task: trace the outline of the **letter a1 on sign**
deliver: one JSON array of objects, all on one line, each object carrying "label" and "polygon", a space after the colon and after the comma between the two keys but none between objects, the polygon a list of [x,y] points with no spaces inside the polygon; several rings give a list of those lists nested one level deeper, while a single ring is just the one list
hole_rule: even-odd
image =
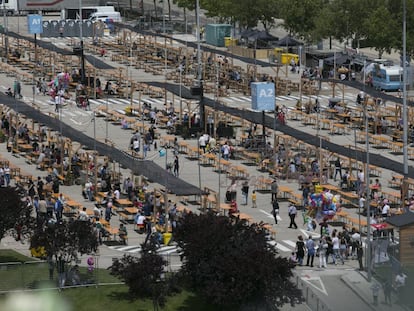
[{"label": "letter a1 on sign", "polygon": [[31,34],[40,34],[43,32],[43,28],[42,15],[36,14],[28,14],[27,17],[28,23],[27,21],[28,27],[28,32]]},{"label": "letter a1 on sign", "polygon": [[251,85],[252,102],[251,103],[252,107],[251,108],[255,110],[264,111],[273,111],[275,106],[275,87],[274,83],[264,82],[252,82]]}]

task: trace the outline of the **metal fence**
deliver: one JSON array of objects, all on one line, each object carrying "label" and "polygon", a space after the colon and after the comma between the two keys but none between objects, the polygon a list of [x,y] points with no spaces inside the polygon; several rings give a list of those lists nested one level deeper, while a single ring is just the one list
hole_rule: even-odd
[{"label": "metal fence", "polygon": [[86,20],[82,21],[82,26],[80,24],[80,20],[52,20],[48,21],[43,21],[43,31],[41,37],[80,37],[80,28],[82,27],[82,35],[85,37],[102,37],[104,33],[104,24],[100,22],[93,22]]},{"label": "metal fence", "polygon": [[[57,271],[55,262],[51,263],[47,261],[41,260],[40,261],[0,263],[0,293],[22,290],[55,289],[60,288],[59,280],[62,280]],[[121,254],[118,256],[82,256],[77,262],[73,262],[65,265],[64,282],[64,287],[75,287],[96,285],[95,286],[114,284],[122,284],[123,282],[116,277],[111,275],[107,267],[111,265],[114,260],[120,259],[124,256]],[[177,271],[181,265],[179,254],[171,250],[171,252],[160,254],[167,262],[165,270],[169,272]],[[139,253],[133,255],[139,255]]]},{"label": "metal fence", "polygon": [[298,288],[302,290],[303,297],[307,306],[308,306],[310,310],[317,311],[331,311],[331,310],[323,300],[315,292],[304,280],[302,280],[300,276],[296,276],[296,284]]}]

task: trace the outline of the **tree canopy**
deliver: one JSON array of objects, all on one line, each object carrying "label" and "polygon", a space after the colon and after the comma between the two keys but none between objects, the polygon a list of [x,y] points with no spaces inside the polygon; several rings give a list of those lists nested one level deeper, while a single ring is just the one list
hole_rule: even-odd
[{"label": "tree canopy", "polygon": [[32,206],[26,202],[24,193],[24,189],[16,187],[1,187],[0,190],[0,240],[4,238],[7,234],[12,233],[16,234],[16,230],[24,230],[30,232],[34,228],[35,224],[35,220],[32,216]]},{"label": "tree canopy", "polygon": [[152,242],[146,245],[142,244],[142,248],[140,257],[125,255],[120,259],[115,260],[109,269],[113,275],[120,277],[125,282],[129,289],[129,294],[134,298],[152,299],[155,307],[164,306],[166,299],[167,293],[171,294],[174,290],[170,290],[170,284],[174,283],[168,281],[171,279],[167,279],[164,274],[165,273],[164,269],[167,264],[166,260],[156,253],[156,245]]},{"label": "tree canopy", "polygon": [[258,224],[248,225],[244,221],[234,220],[224,216],[217,216],[211,213],[200,215],[191,214],[186,216],[177,230],[175,238],[182,250],[183,260],[183,274],[187,276],[192,288],[212,303],[221,307],[236,308],[243,305],[254,303],[260,305],[264,304],[272,309],[276,309],[286,303],[295,303],[300,301],[301,296],[300,292],[290,280],[292,276],[291,267],[287,259],[278,256],[274,248],[267,243],[265,230]]},{"label": "tree canopy", "polygon": [[[219,22],[231,23],[240,29],[252,28],[261,25],[268,30],[275,26],[276,20],[283,20],[282,26],[291,34],[311,44],[330,38],[358,47],[363,44],[367,44],[377,50],[379,54],[392,51],[402,51],[402,20],[403,12],[402,1],[382,0],[253,0],[238,1],[234,0],[200,0],[200,7],[205,11],[207,16],[217,18]],[[414,0],[406,0],[407,18],[407,54],[414,57]],[[195,0],[172,0],[177,6],[190,10],[195,10]]]},{"label": "tree canopy", "polygon": [[40,247],[44,247],[46,254],[52,256],[62,255],[65,261],[70,262],[77,259],[78,254],[90,254],[97,250],[98,246],[98,241],[96,231],[94,224],[88,221],[72,220],[68,221],[64,220],[60,222],[51,221],[40,224],[36,229],[31,239],[31,247],[35,248]]}]

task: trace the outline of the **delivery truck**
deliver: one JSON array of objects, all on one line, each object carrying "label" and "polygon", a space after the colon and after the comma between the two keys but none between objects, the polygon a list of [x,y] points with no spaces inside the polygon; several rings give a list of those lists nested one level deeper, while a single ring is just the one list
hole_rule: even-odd
[{"label": "delivery truck", "polygon": [[0,0],[0,14],[3,15],[6,13],[8,15],[17,15],[19,12],[19,5],[18,0]]}]

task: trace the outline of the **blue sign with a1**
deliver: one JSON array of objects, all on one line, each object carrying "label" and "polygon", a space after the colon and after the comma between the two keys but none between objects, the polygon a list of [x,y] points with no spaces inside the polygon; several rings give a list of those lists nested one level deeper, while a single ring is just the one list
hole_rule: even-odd
[{"label": "blue sign with a1", "polygon": [[42,15],[36,14],[29,14],[27,16],[28,32],[31,34],[39,34],[43,33],[43,28]]}]

